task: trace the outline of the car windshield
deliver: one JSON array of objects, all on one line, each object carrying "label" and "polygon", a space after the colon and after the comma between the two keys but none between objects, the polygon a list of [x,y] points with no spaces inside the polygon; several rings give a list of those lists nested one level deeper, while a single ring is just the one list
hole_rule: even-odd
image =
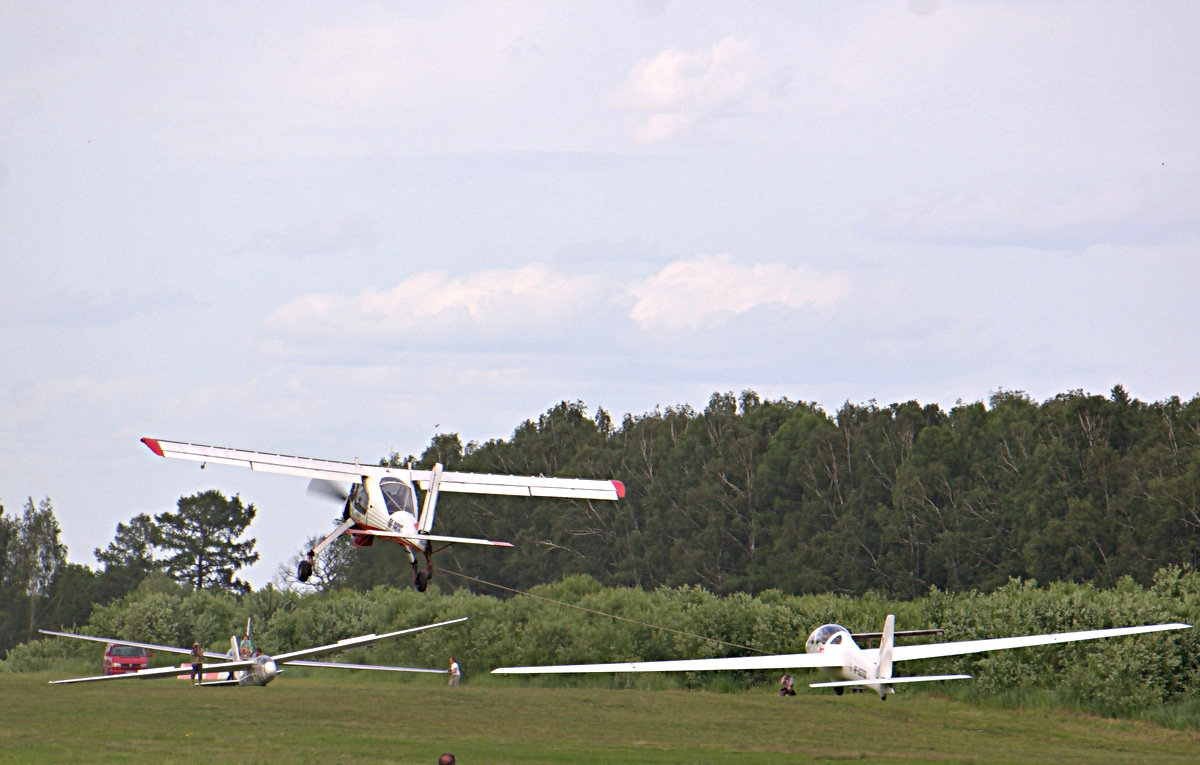
[{"label": "car windshield", "polygon": [[133,657],[144,657],[149,656],[149,650],[143,647],[123,645],[114,645],[111,650],[111,655],[124,658]]}]

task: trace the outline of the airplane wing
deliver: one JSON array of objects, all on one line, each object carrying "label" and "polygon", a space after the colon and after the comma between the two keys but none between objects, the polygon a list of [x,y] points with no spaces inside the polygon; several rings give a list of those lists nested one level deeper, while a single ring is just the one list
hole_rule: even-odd
[{"label": "airplane wing", "polygon": [[[108,644],[109,643],[146,648],[152,650],[190,655],[191,649],[112,638],[99,637],[40,629],[39,632],[48,635],[87,640]],[[211,658],[224,660],[229,657],[225,653],[205,651],[204,656]]]},{"label": "airplane wing", "polygon": [[332,644],[294,651],[287,653],[272,656],[276,663],[292,664],[298,658],[355,647],[368,645],[377,641],[388,638],[466,621],[468,617],[460,618],[423,626],[405,629],[387,633],[381,635],[371,634],[342,640]]},{"label": "airplane wing", "polygon": [[[457,619],[378,635],[374,634],[345,639],[337,643],[291,652],[271,657],[278,663],[301,664],[293,660],[303,656],[366,645],[387,638],[466,621],[468,616]],[[49,681],[53,684],[61,684],[126,679],[148,679],[189,675],[189,669],[173,666],[142,670],[137,672]],[[202,673],[223,673],[249,669],[256,662],[252,659],[234,661],[222,661],[218,663],[204,663]],[[115,642],[149,647],[153,644],[132,643],[128,641],[109,641],[105,639],[68,633],[52,633],[48,634],[107,642]],[[206,651],[206,656],[222,659],[228,658],[223,654],[211,654]],[[204,684],[224,684],[225,681],[211,681]],[[171,647],[153,646],[164,649],[177,650]]]},{"label": "airplane wing", "polygon": [[378,665],[372,665],[305,660],[290,660],[285,663],[289,666],[298,666],[332,668],[366,670],[391,671],[447,674],[449,670],[443,669],[419,668]]},{"label": "airplane wing", "polygon": [[[616,500],[625,496],[625,486],[621,481],[531,476],[519,476],[454,472],[441,472],[439,491],[450,492],[537,497],[553,497],[575,499]],[[426,489],[432,471],[413,471],[415,480],[422,489]],[[429,473],[429,477],[420,474]]]},{"label": "airplane wing", "polygon": [[[341,482],[357,483],[365,476],[397,476],[416,482],[424,490],[434,478],[433,471],[326,460],[180,442],[145,437],[140,440],[153,452],[162,457],[249,468],[258,471]],[[625,488],[621,481],[446,472],[441,472],[440,491],[522,496],[614,500],[624,496]]]},{"label": "airplane wing", "polygon": [[842,667],[842,658],[823,654],[799,653],[757,656],[675,660],[644,662],[512,667],[503,667],[492,670],[492,674],[536,674],[665,672],[688,671],[788,669],[805,668]]},{"label": "airplane wing", "polygon": [[963,655],[999,650],[1082,641],[1181,629],[1190,629],[1191,625],[1180,623],[1170,623],[1139,626],[1044,634],[917,645],[897,646],[893,648],[893,662]]},{"label": "airplane wing", "polygon": [[351,534],[406,540],[417,542],[422,540],[427,541],[484,545],[503,547],[514,547],[513,543],[482,539],[426,534],[408,535],[374,529],[348,529]]},{"label": "airplane wing", "polygon": [[[746,670],[840,667],[843,660],[835,655],[801,653],[760,656],[662,661],[658,662],[591,664],[520,667],[503,667],[493,670],[493,674],[536,674],[660,672],[675,671]],[[907,646],[893,647],[893,662],[942,657],[1016,648],[1191,628],[1188,624],[1172,623],[1085,631]],[[915,682],[919,680],[892,677],[885,681],[875,680],[871,683]],[[938,676],[937,679],[960,679],[959,676]],[[857,681],[847,681],[841,684],[852,684]]]},{"label": "airplane wing", "polygon": [[[155,679],[173,677],[188,676],[190,672],[190,667],[170,666],[119,674],[57,680],[51,680],[49,684],[61,684],[129,679]],[[211,663],[203,663],[202,673],[222,673],[235,671],[246,670],[255,663],[251,660],[242,661]],[[207,684],[220,684],[218,680]]]}]

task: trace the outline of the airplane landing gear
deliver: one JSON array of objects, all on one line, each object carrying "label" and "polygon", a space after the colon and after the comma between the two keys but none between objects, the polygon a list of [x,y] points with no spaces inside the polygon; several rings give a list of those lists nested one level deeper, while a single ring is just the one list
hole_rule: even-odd
[{"label": "airplane landing gear", "polygon": [[836,687],[835,686],[834,691],[837,696],[842,696],[844,691],[845,690],[841,687]]},{"label": "airplane landing gear", "polygon": [[313,574],[313,565],[314,553],[310,551],[307,558],[299,562],[297,574],[297,579],[301,582],[307,582]]},{"label": "airplane landing gear", "polygon": [[419,592],[425,592],[429,581],[432,577],[434,571],[431,559],[427,550],[425,554],[426,562],[426,566],[423,570],[418,568],[418,564],[416,559],[410,550],[409,555],[414,574],[414,585]]}]

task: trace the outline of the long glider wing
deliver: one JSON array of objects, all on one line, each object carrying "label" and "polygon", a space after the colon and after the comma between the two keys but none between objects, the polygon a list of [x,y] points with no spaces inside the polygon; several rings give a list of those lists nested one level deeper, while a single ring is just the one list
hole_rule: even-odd
[{"label": "long glider wing", "polygon": [[[181,442],[145,437],[140,440],[157,456],[205,463],[243,467],[257,471],[334,481],[356,483],[364,476],[395,476],[409,479],[425,490],[434,479],[433,471],[335,461]],[[451,492],[579,499],[616,500],[624,496],[625,488],[622,481],[446,472],[440,474],[439,490]]]},{"label": "long glider wing", "polygon": [[[61,684],[129,679],[154,679],[172,677],[188,676],[190,670],[186,667],[172,666],[144,670],[121,674],[48,681],[52,684]],[[202,672],[206,674],[211,673],[222,673],[245,670],[252,666],[254,662],[250,660],[242,661],[211,663],[202,664]]]},{"label": "long glider wing", "polygon": [[[192,650],[186,648],[162,645],[112,638],[101,637],[39,629],[40,633],[48,635],[65,637],[98,642],[140,647],[158,651],[190,655]],[[228,658],[227,654],[205,650],[204,655],[208,657],[223,660]]]},{"label": "long glider wing", "polygon": [[388,671],[445,674],[449,673],[447,669],[441,669],[406,667],[381,665],[373,665],[305,660],[292,660],[287,662],[287,666],[300,666],[324,668]]},{"label": "long glider wing", "polygon": [[290,664],[295,659],[355,647],[364,646],[384,639],[466,621],[469,617],[460,618],[422,626],[400,630],[383,634],[372,634],[341,640],[336,643],[274,655],[273,657],[277,664]]},{"label": "long glider wing", "polygon": [[963,655],[1000,650],[1083,641],[1173,630],[1190,629],[1191,625],[1180,623],[1169,623],[1138,626],[1020,636],[917,645],[897,646],[893,648],[893,662]]},{"label": "long glider wing", "polygon": [[[456,619],[382,634],[372,634],[341,640],[336,643],[290,652],[272,657],[277,664],[292,664],[310,666],[339,666],[332,663],[295,661],[301,657],[349,648],[363,646],[388,638],[466,621],[468,616]],[[115,675],[107,675],[50,681],[51,684],[60,684],[128,679],[146,679],[185,676],[189,674],[189,669],[174,666],[150,669]],[[256,662],[252,659],[225,662],[226,655],[206,652],[206,656],[222,659],[219,663],[204,663],[202,669],[203,673],[224,673],[249,669]],[[100,640],[174,651],[180,649],[128,641],[114,640],[65,633],[44,631],[48,634],[91,640]],[[357,666],[345,665],[344,668],[367,669],[390,669],[385,667]],[[440,671],[431,670],[400,668],[389,668],[395,671]],[[225,684],[226,681],[208,681],[203,684]]]},{"label": "long glider wing", "polygon": [[785,669],[830,667],[841,666],[841,658],[823,654],[798,653],[774,655],[639,662],[513,667],[503,667],[492,670],[492,674],[548,674],[665,672],[688,671]]},{"label": "long glider wing", "polygon": [[[514,667],[503,667],[493,670],[493,674],[533,674],[614,673],[690,671],[786,669],[832,667],[841,666],[841,658],[835,655],[802,653],[760,656],[642,662]],[[1006,649],[1063,643],[1190,628],[1188,624],[1172,623],[1107,629],[908,646],[893,647],[893,662],[951,656]],[[874,680],[864,684],[915,682],[920,680],[894,677],[886,680]],[[934,679],[961,679],[957,676],[938,676]],[[842,681],[831,685],[854,684],[858,681]]]}]

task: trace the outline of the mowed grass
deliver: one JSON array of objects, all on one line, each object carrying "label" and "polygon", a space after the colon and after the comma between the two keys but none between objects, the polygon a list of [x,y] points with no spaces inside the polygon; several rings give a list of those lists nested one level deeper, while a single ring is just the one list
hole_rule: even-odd
[{"label": "mowed grass", "polygon": [[395,676],[326,672],[308,675],[295,671],[264,688],[196,688],[177,680],[125,681],[49,687],[47,674],[0,674],[0,762],[332,762],[381,761],[433,764],[442,751],[453,751],[462,763],[774,763],[782,761],[995,762],[1195,762],[1200,755],[1200,733],[1042,710],[1003,710],[979,707],[934,696],[899,694],[883,704],[876,696],[804,693],[794,698],[778,698],[768,689],[736,693],[665,690],[610,690],[483,684],[447,689],[438,677],[395,680]]}]

